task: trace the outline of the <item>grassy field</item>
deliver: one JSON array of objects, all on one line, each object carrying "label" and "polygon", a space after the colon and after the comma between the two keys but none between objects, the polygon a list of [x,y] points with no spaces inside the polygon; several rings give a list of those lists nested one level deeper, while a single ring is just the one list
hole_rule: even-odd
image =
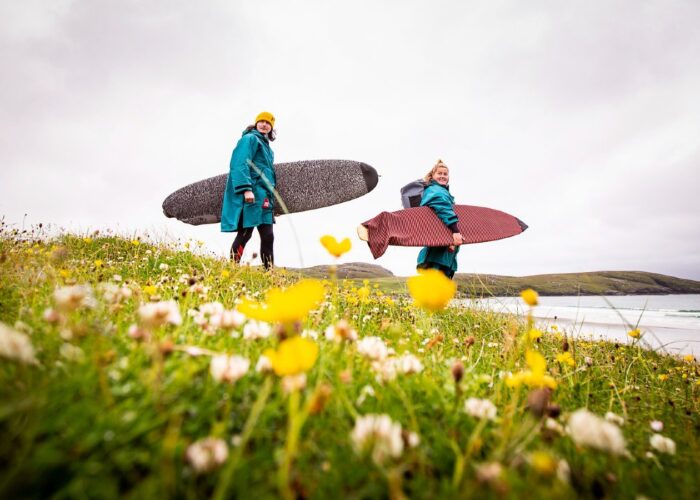
[{"label": "grassy field", "polygon": [[334,280],[297,282],[298,275],[278,270],[267,272],[199,254],[196,242],[177,248],[114,237],[66,235],[52,240],[4,229],[0,241],[0,498],[312,497],[377,498],[601,497],[698,498],[700,461],[699,372],[694,359],[674,359],[643,350],[632,335],[624,345],[578,341],[557,330],[536,331],[527,320],[451,306],[433,313],[419,306],[450,292],[442,282],[416,282],[415,304],[402,283],[386,294],[378,284]]}]

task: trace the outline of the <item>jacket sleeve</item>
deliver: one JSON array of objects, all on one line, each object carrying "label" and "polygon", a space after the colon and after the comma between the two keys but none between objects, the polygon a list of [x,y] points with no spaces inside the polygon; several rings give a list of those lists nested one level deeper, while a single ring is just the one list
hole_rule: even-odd
[{"label": "jacket sleeve", "polygon": [[426,189],[421,205],[422,206],[428,206],[434,210],[436,214],[445,225],[449,227],[452,232],[457,232],[456,225],[458,218],[453,208],[452,201],[446,193],[431,189]]},{"label": "jacket sleeve", "polygon": [[250,173],[249,162],[253,159],[258,143],[252,135],[244,135],[238,142],[232,154],[230,165],[230,172],[229,174],[235,194],[239,194],[252,189],[253,184]]}]

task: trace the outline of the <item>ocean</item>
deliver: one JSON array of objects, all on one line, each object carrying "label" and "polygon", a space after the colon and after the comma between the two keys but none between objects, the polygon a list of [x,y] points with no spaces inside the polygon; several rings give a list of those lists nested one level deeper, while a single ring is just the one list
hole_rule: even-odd
[{"label": "ocean", "polygon": [[[590,296],[574,296],[540,297],[539,304],[534,310],[533,315],[539,328],[555,325],[562,330],[575,337],[609,340],[623,342],[632,342],[626,332],[638,327],[642,333],[641,342],[645,347],[673,354],[692,354],[700,358],[700,294],[678,295]],[[527,307],[519,297],[499,297],[495,298],[466,300],[466,303],[474,307],[484,307],[490,310],[523,315],[527,313]]]}]

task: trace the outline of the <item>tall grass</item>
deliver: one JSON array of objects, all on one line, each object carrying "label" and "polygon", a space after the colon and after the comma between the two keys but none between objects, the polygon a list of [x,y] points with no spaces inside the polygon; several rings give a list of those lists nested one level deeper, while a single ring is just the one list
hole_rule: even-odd
[{"label": "tall grass", "polygon": [[[369,282],[326,281],[326,299],[292,331],[277,327],[268,338],[246,339],[242,327],[206,330],[194,317],[207,303],[218,302],[231,311],[243,296],[261,300],[270,288],[288,288],[299,277],[281,270],[268,272],[180,249],[127,238],[71,235],[46,240],[36,233],[4,230],[0,239],[0,321],[11,331],[27,337],[33,347],[36,363],[18,361],[6,347],[0,360],[0,497],[177,497],[238,496],[480,498],[485,496],[588,497],[596,496],[697,498],[700,493],[696,471],[700,465],[699,375],[694,359],[677,360],[643,350],[635,342],[626,345],[574,340],[557,329],[531,335],[532,324],[490,312],[454,306],[430,315],[415,306],[403,287],[388,295]],[[301,330],[319,346],[319,354],[302,390],[284,391],[280,376],[253,369],[265,350],[278,347],[282,338]],[[582,407],[601,417],[609,411],[620,417],[626,452],[621,455],[565,430],[570,414]],[[386,436],[378,432],[363,443],[351,437],[359,419],[368,415],[386,415],[401,428],[401,445],[379,457]],[[389,360],[412,353],[423,368],[403,371],[394,364],[395,378],[358,346],[360,340],[376,335],[389,348]],[[528,350],[543,355],[547,374],[557,382],[554,391],[523,385],[511,387],[512,376],[532,368],[525,363]],[[251,368],[235,382],[218,382],[212,374],[211,356],[224,353],[250,359]],[[145,328],[140,306],[174,300],[183,321]],[[55,291],[74,285],[90,285],[95,298],[62,310]],[[206,438],[222,440],[227,455],[223,461],[205,453],[207,468],[193,462],[194,444]],[[675,455],[651,447],[652,421],[663,422],[661,434],[677,443]],[[344,319],[359,341],[329,341],[323,333]],[[488,400],[496,409],[495,419],[474,410],[475,400]],[[118,299],[108,294],[116,288],[126,290]]]}]

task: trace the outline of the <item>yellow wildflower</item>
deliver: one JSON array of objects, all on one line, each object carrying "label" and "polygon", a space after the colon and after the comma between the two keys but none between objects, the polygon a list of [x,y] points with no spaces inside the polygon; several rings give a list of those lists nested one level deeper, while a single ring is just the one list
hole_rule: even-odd
[{"label": "yellow wildflower", "polygon": [[666,374],[660,374],[658,377],[659,381],[665,381],[670,377]]},{"label": "yellow wildflower", "polygon": [[527,334],[527,337],[531,342],[536,340],[542,337],[543,333],[540,329],[531,328]]},{"label": "yellow wildflower", "polygon": [[566,351],[556,356],[556,360],[560,363],[570,365],[568,366],[573,367],[575,366],[575,362],[570,352]]},{"label": "yellow wildflower", "polygon": [[691,354],[687,354],[682,358],[686,361],[689,362],[693,362],[695,359],[693,355]]},{"label": "yellow wildflower", "polygon": [[533,350],[526,351],[526,363],[530,369],[529,370],[510,375],[506,380],[506,385],[511,388],[518,387],[522,384],[532,387],[548,387],[555,390],[557,384],[554,378],[546,374],[546,360],[541,354]]},{"label": "yellow wildflower", "polygon": [[535,451],[530,456],[530,463],[533,469],[540,474],[546,476],[552,475],[556,470],[557,464],[551,455],[543,451]]},{"label": "yellow wildflower", "polygon": [[71,274],[70,270],[64,269],[60,269],[59,272],[60,276],[64,278],[68,278],[72,275]]},{"label": "yellow wildflower", "polygon": [[530,306],[538,306],[538,296],[537,292],[530,288],[522,291],[521,294],[521,298]]},{"label": "yellow wildflower", "polygon": [[83,240],[83,242],[88,243],[88,244],[92,242],[92,239],[89,237],[84,237]]},{"label": "yellow wildflower", "polygon": [[153,285],[148,285],[143,287],[143,292],[149,295],[155,295],[157,292],[157,290],[155,286]]},{"label": "yellow wildflower", "polygon": [[132,245],[136,246],[140,245],[140,241],[137,239],[132,239],[131,242]]},{"label": "yellow wildflower", "polygon": [[641,332],[640,329],[636,328],[628,332],[628,336],[629,336],[635,339],[639,338],[641,336]]},{"label": "yellow wildflower", "polygon": [[298,336],[294,336],[281,342],[277,351],[271,349],[267,349],[264,354],[271,362],[274,372],[279,376],[283,376],[296,375],[307,372],[315,363],[318,356],[318,346],[312,340]]},{"label": "yellow wildflower", "polygon": [[249,318],[267,322],[291,323],[303,320],[311,310],[315,309],[321,302],[325,296],[325,289],[320,281],[308,279],[300,281],[284,290],[275,288],[268,291],[265,302],[258,302],[246,299],[238,306],[238,310]]},{"label": "yellow wildflower", "polygon": [[434,312],[444,309],[455,294],[457,287],[456,283],[449,279],[441,272],[435,269],[420,270],[418,275],[408,278],[407,285],[410,293],[417,305],[429,311]]},{"label": "yellow wildflower", "polygon": [[230,276],[230,272],[227,270],[222,270],[221,273],[221,277],[224,278],[228,278]]},{"label": "yellow wildflower", "polygon": [[102,260],[100,259],[96,259],[94,262],[95,268],[100,269],[98,268],[102,268],[104,264]]},{"label": "yellow wildflower", "polygon": [[335,257],[339,257],[351,249],[351,242],[348,237],[344,239],[339,243],[334,236],[329,235],[325,235],[321,237],[320,242],[329,253]]}]

